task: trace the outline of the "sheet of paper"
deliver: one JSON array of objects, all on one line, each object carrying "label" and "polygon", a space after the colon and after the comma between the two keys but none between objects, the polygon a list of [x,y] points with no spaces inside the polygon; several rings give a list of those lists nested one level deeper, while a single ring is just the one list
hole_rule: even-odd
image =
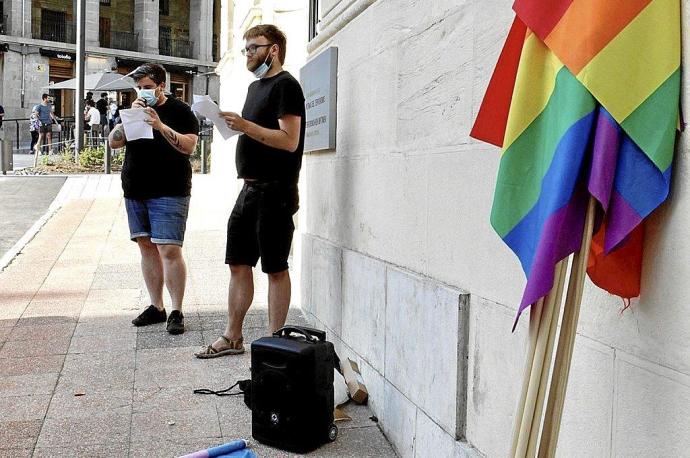
[{"label": "sheet of paper", "polygon": [[120,114],[125,132],[126,139],[129,141],[140,139],[154,139],[152,126],[145,122],[145,121],[151,118],[144,109],[138,108],[128,109],[120,110]]},{"label": "sheet of paper", "polygon": [[192,110],[211,120],[216,128],[224,139],[226,140],[235,135],[239,134],[240,132],[230,129],[227,125],[224,118],[220,116],[220,109],[216,103],[207,95],[195,95],[193,96],[194,102],[192,106]]}]

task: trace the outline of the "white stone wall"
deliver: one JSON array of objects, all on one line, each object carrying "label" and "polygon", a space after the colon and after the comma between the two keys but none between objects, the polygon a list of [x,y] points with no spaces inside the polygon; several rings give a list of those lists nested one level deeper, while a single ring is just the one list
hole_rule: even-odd
[{"label": "white stone wall", "polygon": [[[514,335],[510,330],[525,282],[517,260],[488,225],[500,151],[469,138],[468,134],[513,17],[510,0],[455,1],[387,0],[322,1],[331,13],[340,11],[340,17],[328,17],[330,24],[345,24],[340,29],[321,28],[325,41],[313,40],[310,56],[331,45],[339,48],[337,151],[306,156],[303,174],[302,304],[316,325],[326,327],[340,351],[359,360],[374,408],[383,429],[401,456],[462,456],[475,452],[467,443],[486,456],[507,456],[523,362],[527,320],[523,319]],[[688,133],[681,134],[670,200],[649,220],[641,297],[623,314],[621,301],[588,283],[585,290],[557,456],[617,457],[690,456],[690,285],[690,244],[687,237],[690,215]],[[470,293],[465,441],[456,441],[448,405],[458,405],[458,393],[452,390],[430,393],[429,382],[418,375],[431,369],[452,385],[450,360],[436,357],[459,342],[449,335],[462,327],[451,318],[448,302],[427,292],[436,290]],[[690,76],[684,71],[683,112],[690,113]],[[682,0],[684,29],[690,22],[690,0]],[[684,34],[684,59],[690,59],[690,38]],[[431,365],[420,369],[419,360]]]}]

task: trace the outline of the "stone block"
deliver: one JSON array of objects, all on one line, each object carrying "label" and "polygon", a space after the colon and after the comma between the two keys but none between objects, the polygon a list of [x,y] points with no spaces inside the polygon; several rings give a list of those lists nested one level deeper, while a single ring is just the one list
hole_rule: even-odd
[{"label": "stone block", "polygon": [[312,289],[313,313],[329,328],[341,336],[342,310],[341,282],[342,250],[326,241],[314,239],[313,246]]},{"label": "stone block", "polygon": [[464,397],[464,389],[460,393],[457,384],[458,377],[463,374],[463,368],[459,366],[459,359],[465,360],[466,342],[461,342],[459,326],[462,320],[459,313],[461,292],[394,268],[388,268],[386,281],[387,295],[386,315],[385,378],[415,404],[425,411],[449,433],[455,435],[458,424],[458,409],[464,404],[460,399]]},{"label": "stone block", "polygon": [[487,456],[505,456],[509,454],[515,411],[522,380],[525,358],[528,315],[524,315],[515,332],[510,333],[516,314],[512,309],[476,296],[471,295],[470,316],[469,349],[468,358],[467,441]]},{"label": "stone block", "polygon": [[614,374],[614,350],[583,336],[579,335],[576,337],[558,443],[557,456],[609,456],[611,448],[611,434]]},{"label": "stone block", "polygon": [[386,264],[380,261],[349,250],[343,250],[343,261],[342,291],[343,299],[342,338],[377,371],[383,374],[384,368],[386,304]]},{"label": "stone block", "polygon": [[457,441],[426,415],[422,410],[418,410],[416,422],[415,451],[415,457],[419,458],[436,457],[461,458],[480,458],[481,454],[475,449],[465,442]]},{"label": "stone block", "polygon": [[306,311],[313,311],[312,290],[313,249],[313,237],[309,234],[301,234],[301,249],[302,253],[301,258],[301,265],[300,294],[301,298],[300,307]]},{"label": "stone block", "polygon": [[402,458],[410,458],[414,457],[414,443],[416,432],[416,421],[417,409],[415,405],[391,384],[386,381],[384,387],[384,412],[382,418],[380,418],[380,425],[385,435],[390,441],[398,455]]},{"label": "stone block", "polygon": [[613,435],[613,445],[611,456],[639,457],[660,456],[667,457],[686,456],[690,446],[690,425],[687,420],[690,416],[690,379],[688,375],[677,372],[621,352],[617,352],[615,381]]}]

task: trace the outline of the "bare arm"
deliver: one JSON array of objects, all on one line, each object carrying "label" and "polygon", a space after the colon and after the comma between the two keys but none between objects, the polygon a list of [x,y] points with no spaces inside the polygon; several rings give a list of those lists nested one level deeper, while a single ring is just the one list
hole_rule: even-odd
[{"label": "bare arm", "polygon": [[125,136],[124,129],[121,123],[118,123],[113,129],[109,135],[108,139],[111,148],[116,149],[123,148],[126,144],[127,140]]},{"label": "bare arm", "polygon": [[279,129],[268,129],[250,121],[244,119],[235,113],[229,112],[221,112],[227,124],[230,128],[244,133],[250,137],[268,146],[290,152],[294,152],[298,147],[300,141],[301,117],[296,115],[285,115],[279,119]]},{"label": "bare arm", "polygon": [[181,153],[189,155],[193,154],[196,148],[197,140],[197,135],[193,134],[181,134],[164,124],[163,123],[160,131],[168,143]]}]

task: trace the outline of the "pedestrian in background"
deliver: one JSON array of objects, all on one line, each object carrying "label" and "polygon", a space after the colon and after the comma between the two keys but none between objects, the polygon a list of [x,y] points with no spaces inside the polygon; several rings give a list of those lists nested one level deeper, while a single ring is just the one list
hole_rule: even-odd
[{"label": "pedestrian in background", "polygon": [[30,154],[35,154],[34,148],[38,140],[39,136],[40,123],[36,112],[32,111],[29,120],[29,129],[31,137]]},{"label": "pedestrian in background", "polygon": [[[41,154],[42,145],[48,145],[48,154],[52,154],[52,126],[53,122],[57,122],[51,105],[49,99],[49,94],[44,93],[42,96],[42,102],[34,106],[32,112],[36,114],[39,122],[39,137],[35,145],[37,158]],[[37,165],[37,160],[36,158],[35,165]]]},{"label": "pedestrian in background", "polygon": [[98,146],[98,138],[101,131],[100,114],[99,110],[95,106],[94,100],[88,100],[86,103],[87,111],[84,117],[85,121],[87,121],[89,125],[89,132],[90,146],[94,147]]}]

